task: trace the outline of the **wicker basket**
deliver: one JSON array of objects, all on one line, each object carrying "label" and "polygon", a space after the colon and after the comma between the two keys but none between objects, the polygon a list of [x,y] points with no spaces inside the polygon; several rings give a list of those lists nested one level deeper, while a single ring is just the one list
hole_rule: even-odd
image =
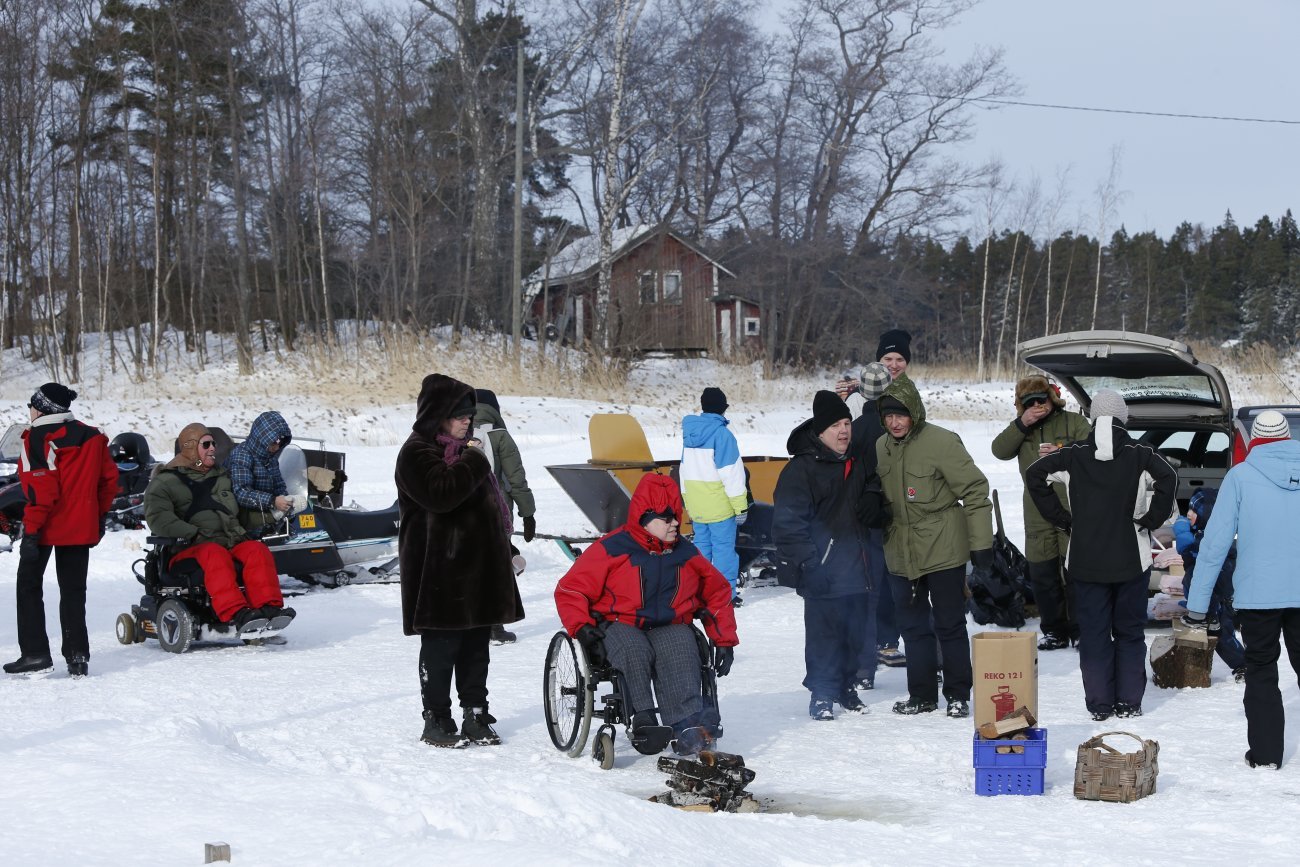
[{"label": "wicker basket", "polygon": [[[1074,792],[1077,799],[1122,802],[1130,802],[1151,794],[1156,790],[1159,744],[1152,740],[1146,740],[1127,732],[1107,732],[1094,737],[1079,746],[1075,773]],[[1104,742],[1105,737],[1120,735],[1133,738],[1141,745],[1138,751],[1127,753],[1119,751]]]}]

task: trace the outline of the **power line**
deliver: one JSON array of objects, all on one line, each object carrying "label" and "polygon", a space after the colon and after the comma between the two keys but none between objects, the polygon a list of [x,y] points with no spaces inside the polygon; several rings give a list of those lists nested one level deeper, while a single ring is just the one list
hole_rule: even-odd
[{"label": "power line", "polygon": [[1086,112],[1120,114],[1172,118],[1250,123],[1293,125],[1300,125],[1300,120],[1213,115],[1110,108],[1044,103],[992,98],[969,98],[969,102],[988,103],[1012,106]]}]

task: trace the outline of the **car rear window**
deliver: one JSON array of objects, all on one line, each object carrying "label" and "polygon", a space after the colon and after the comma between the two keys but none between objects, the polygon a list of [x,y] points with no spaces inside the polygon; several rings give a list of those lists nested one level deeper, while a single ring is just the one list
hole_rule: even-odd
[{"label": "car rear window", "polygon": [[1121,395],[1126,402],[1149,402],[1170,401],[1203,403],[1209,405],[1220,405],[1220,399],[1211,380],[1207,377],[1191,375],[1174,375],[1170,376],[1147,376],[1136,380],[1102,376],[1079,376],[1075,379],[1090,397],[1103,389],[1112,389]]}]

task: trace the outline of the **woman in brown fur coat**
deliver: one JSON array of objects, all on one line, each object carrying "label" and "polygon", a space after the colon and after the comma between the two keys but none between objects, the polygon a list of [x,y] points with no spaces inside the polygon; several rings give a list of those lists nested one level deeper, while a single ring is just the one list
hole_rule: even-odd
[{"label": "woman in brown fur coat", "polygon": [[[422,741],[440,747],[463,747],[469,743],[498,744],[501,740],[491,726],[496,720],[488,713],[487,684],[490,627],[520,621],[524,614],[512,567],[508,536],[508,510],[488,460],[471,437],[471,421],[477,407],[471,386],[437,373],[423,379],[413,431],[398,454],[395,476],[401,511],[399,551],[404,633],[422,637],[419,668],[425,723]],[[451,715],[450,689],[453,675],[464,716],[460,732]]]}]

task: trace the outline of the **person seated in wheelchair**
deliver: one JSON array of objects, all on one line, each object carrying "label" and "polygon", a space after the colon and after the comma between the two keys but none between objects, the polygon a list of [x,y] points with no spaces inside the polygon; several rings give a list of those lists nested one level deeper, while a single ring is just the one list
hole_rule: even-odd
[{"label": "person seated in wheelchair", "polygon": [[223,464],[230,477],[235,499],[242,511],[241,520],[246,528],[258,535],[286,515],[305,505],[296,503],[288,494],[288,489],[279,466],[279,452],[293,440],[290,427],[278,411],[262,412],[254,421],[247,438],[232,449]]},{"label": "person seated in wheelchair", "polygon": [[[145,518],[151,535],[185,540],[190,544],[170,557],[169,568],[191,558],[198,563],[216,616],[223,623],[231,623],[240,634],[269,628],[282,629],[296,616],[293,608],[285,608],[273,556],[265,544],[250,538],[238,518],[239,510],[228,471],[216,465],[216,442],[206,426],[197,423],[185,426],[178,440],[181,452],[155,475],[145,493]],[[236,579],[235,562],[242,564],[243,590]]]},{"label": "person seated in wheelchair", "polygon": [[674,738],[676,752],[687,756],[709,746],[722,733],[718,708],[706,706],[703,697],[701,661],[692,619],[699,615],[706,634],[716,648],[711,664],[719,677],[729,674],[738,637],[730,583],[691,543],[677,535],[683,509],[678,485],[668,476],[650,473],[643,476],[630,501],[628,523],[589,546],[560,580],[555,591],[556,606],[567,633],[580,643],[594,669],[613,668],[622,675],[631,722],[630,736],[635,747],[644,754],[659,752]]}]

